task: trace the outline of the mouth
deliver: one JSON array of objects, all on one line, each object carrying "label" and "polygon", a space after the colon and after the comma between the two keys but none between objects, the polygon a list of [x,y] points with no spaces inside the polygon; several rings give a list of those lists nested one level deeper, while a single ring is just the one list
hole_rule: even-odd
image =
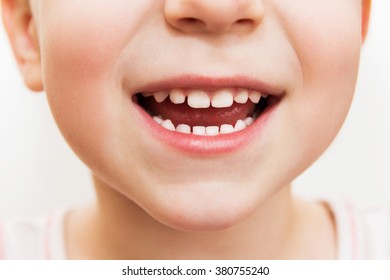
[{"label": "mouth", "polygon": [[173,146],[197,153],[222,152],[228,152],[242,146],[254,137],[255,132],[263,126],[267,117],[283,96],[283,92],[263,85],[256,81],[241,78],[231,79],[220,79],[196,78],[191,78],[175,80],[151,85],[133,94],[133,101],[146,119],[157,136]]},{"label": "mouth", "polygon": [[276,97],[257,91],[244,88],[224,88],[216,90],[192,89],[178,89],[167,90],[156,92],[137,93],[136,97],[136,101],[149,115],[159,125],[165,129],[179,133],[214,137],[223,134],[229,134],[241,131],[246,129],[256,121],[264,111],[277,101]]}]

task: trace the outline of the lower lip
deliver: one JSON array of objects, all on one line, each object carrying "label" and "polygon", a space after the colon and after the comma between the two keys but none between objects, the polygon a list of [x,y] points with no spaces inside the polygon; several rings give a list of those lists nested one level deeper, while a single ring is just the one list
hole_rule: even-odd
[{"label": "lower lip", "polygon": [[168,130],[164,128],[155,122],[150,115],[137,104],[133,103],[141,116],[141,121],[144,125],[151,133],[155,138],[173,148],[182,152],[195,155],[211,155],[231,153],[243,148],[255,140],[259,141],[259,138],[264,131],[266,125],[269,121],[275,110],[279,106],[279,101],[268,108],[258,117],[254,123],[242,131],[229,134],[223,134],[215,136],[201,136],[190,134],[186,134]]}]

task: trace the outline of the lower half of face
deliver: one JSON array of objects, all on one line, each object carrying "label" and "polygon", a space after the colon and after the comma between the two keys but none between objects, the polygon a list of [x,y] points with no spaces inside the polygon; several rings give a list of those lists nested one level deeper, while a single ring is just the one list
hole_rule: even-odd
[{"label": "lower half of face", "polygon": [[[263,5],[261,23],[250,29],[232,28],[219,34],[215,30],[179,29],[171,27],[166,5],[169,1],[119,1],[109,4],[103,0],[97,0],[90,4],[73,1],[59,1],[41,4],[42,13],[39,23],[46,91],[55,118],[69,144],[100,180],[138,205],[159,221],[174,228],[189,230],[215,230],[232,226],[252,214],[259,206],[285,187],[326,149],[335,136],[345,118],[352,99],[357,73],[360,45],[360,2],[352,0],[305,0],[298,3],[284,0],[259,1]],[[215,9],[215,17],[225,17]]]}]

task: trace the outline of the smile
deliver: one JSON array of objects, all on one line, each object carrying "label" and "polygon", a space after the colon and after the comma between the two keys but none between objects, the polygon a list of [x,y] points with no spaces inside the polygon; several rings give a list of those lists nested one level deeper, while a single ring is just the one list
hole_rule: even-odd
[{"label": "smile", "polygon": [[220,134],[229,134],[243,130],[254,123],[256,119],[266,107],[268,102],[268,96],[264,95],[254,90],[227,88],[214,91],[209,91],[197,89],[174,89],[170,91],[166,91],[151,93],[142,93],[139,97],[139,103],[159,125],[166,129],[180,133],[200,135],[203,136],[216,136]]},{"label": "smile", "polygon": [[281,98],[282,94],[278,91],[270,89],[262,85],[258,86],[258,82],[241,78],[235,79],[222,79],[216,80],[212,79],[191,77],[186,79],[182,78],[178,81],[170,81],[152,85],[133,95],[133,100],[144,117],[148,120],[148,124],[159,138],[178,148],[198,153],[228,152],[234,150],[248,142],[265,122],[266,118]]}]

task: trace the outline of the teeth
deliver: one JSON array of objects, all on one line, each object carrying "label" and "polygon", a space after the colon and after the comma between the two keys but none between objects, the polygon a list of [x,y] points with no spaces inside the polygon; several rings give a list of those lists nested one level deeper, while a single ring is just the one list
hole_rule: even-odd
[{"label": "teeth", "polygon": [[171,91],[169,97],[172,103],[177,104],[183,104],[185,101],[186,97],[183,91],[178,89]]},{"label": "teeth", "polygon": [[161,118],[157,116],[153,117],[153,118],[156,122],[157,123],[161,125],[163,122],[162,118]]},{"label": "teeth", "polygon": [[199,90],[194,90],[193,92],[192,90],[188,96],[188,105],[193,108],[209,108],[210,106],[210,98],[206,92]]},{"label": "teeth", "polygon": [[[149,97],[153,96],[157,103],[163,103],[168,97],[173,104],[182,104],[186,102],[186,98],[189,106],[193,108],[208,108],[211,106],[215,108],[224,108],[231,107],[233,103],[244,104],[248,102],[248,98],[252,103],[259,103],[262,98],[266,98],[269,96],[253,90],[249,90],[240,88],[236,90],[223,89],[216,91],[211,94],[212,98],[210,98],[208,92],[201,90],[192,90],[174,89],[169,92],[163,91],[152,93],[141,93],[145,97]],[[238,120],[234,126],[229,124],[224,124],[220,126],[196,126],[192,127],[186,124],[180,124],[176,127],[170,119],[165,120],[160,116],[153,116],[153,120],[158,124],[168,130],[180,133],[204,136],[216,136],[220,134],[228,134],[244,130],[254,123],[259,114],[257,113],[243,120]],[[153,113],[147,112],[151,115]]]},{"label": "teeth", "polygon": [[212,99],[212,106],[215,108],[225,108],[230,107],[232,106],[234,101],[233,99],[233,95],[231,91],[224,89],[222,90],[220,90],[215,93]]},{"label": "teeth", "polygon": [[179,124],[176,129],[174,125],[171,120],[167,119],[168,120],[164,120],[159,116],[153,117],[154,121],[163,127],[171,131],[175,131],[179,133],[187,134],[191,134],[191,130],[193,135],[206,136],[216,136],[220,134],[228,134],[241,131],[245,129],[249,126],[254,123],[254,118],[249,117],[244,120],[238,120],[234,126],[229,124],[225,124],[220,127],[216,126],[207,126],[209,127],[201,126],[195,126],[191,128],[188,124]]},{"label": "teeth", "polygon": [[250,91],[249,94],[249,98],[252,102],[258,104],[261,99],[261,93],[254,91]]},{"label": "teeth", "polygon": [[234,128],[233,126],[228,124],[225,124],[221,126],[220,131],[221,134],[228,134],[234,132]]},{"label": "teeth", "polygon": [[164,121],[163,121],[161,125],[165,128],[172,131],[175,131],[175,127],[172,122],[171,120],[166,120]]},{"label": "teeth", "polygon": [[247,127],[246,123],[242,120],[238,120],[235,125],[234,129],[236,132],[244,130],[246,127],[247,129]]},{"label": "teeth", "polygon": [[176,131],[182,133],[186,134],[190,134],[191,132],[191,127],[189,125],[183,124],[181,124],[177,126]]},{"label": "teeth", "polygon": [[267,99],[268,95],[252,90],[248,90],[242,88],[237,90],[235,94],[233,89],[222,89],[215,92],[211,99],[208,93],[202,90],[191,90],[188,95],[183,89],[174,89],[169,92],[165,91],[158,92],[152,93],[142,93],[142,96],[147,97],[153,96],[158,103],[163,103],[169,96],[169,98],[173,104],[181,104],[185,103],[187,97],[188,105],[193,108],[208,108],[211,106],[215,108],[227,108],[232,106],[234,102],[241,104],[246,104],[249,98],[253,103],[259,103],[262,97]]},{"label": "teeth", "polygon": [[156,102],[161,103],[169,96],[169,93],[164,91],[165,92],[158,92],[153,94],[154,98],[155,98]]},{"label": "teeth", "polygon": [[201,136],[206,135],[206,127],[202,126],[194,126],[193,129],[193,134],[195,135],[199,135]]},{"label": "teeth", "polygon": [[210,126],[206,127],[206,135],[211,136],[215,136],[219,134],[219,127],[217,126]]},{"label": "teeth", "polygon": [[248,90],[244,89],[240,89],[234,97],[234,101],[240,104],[244,104],[247,103],[249,95]]},{"label": "teeth", "polygon": [[244,120],[244,121],[247,126],[249,126],[254,123],[254,118],[250,117],[249,117]]}]

